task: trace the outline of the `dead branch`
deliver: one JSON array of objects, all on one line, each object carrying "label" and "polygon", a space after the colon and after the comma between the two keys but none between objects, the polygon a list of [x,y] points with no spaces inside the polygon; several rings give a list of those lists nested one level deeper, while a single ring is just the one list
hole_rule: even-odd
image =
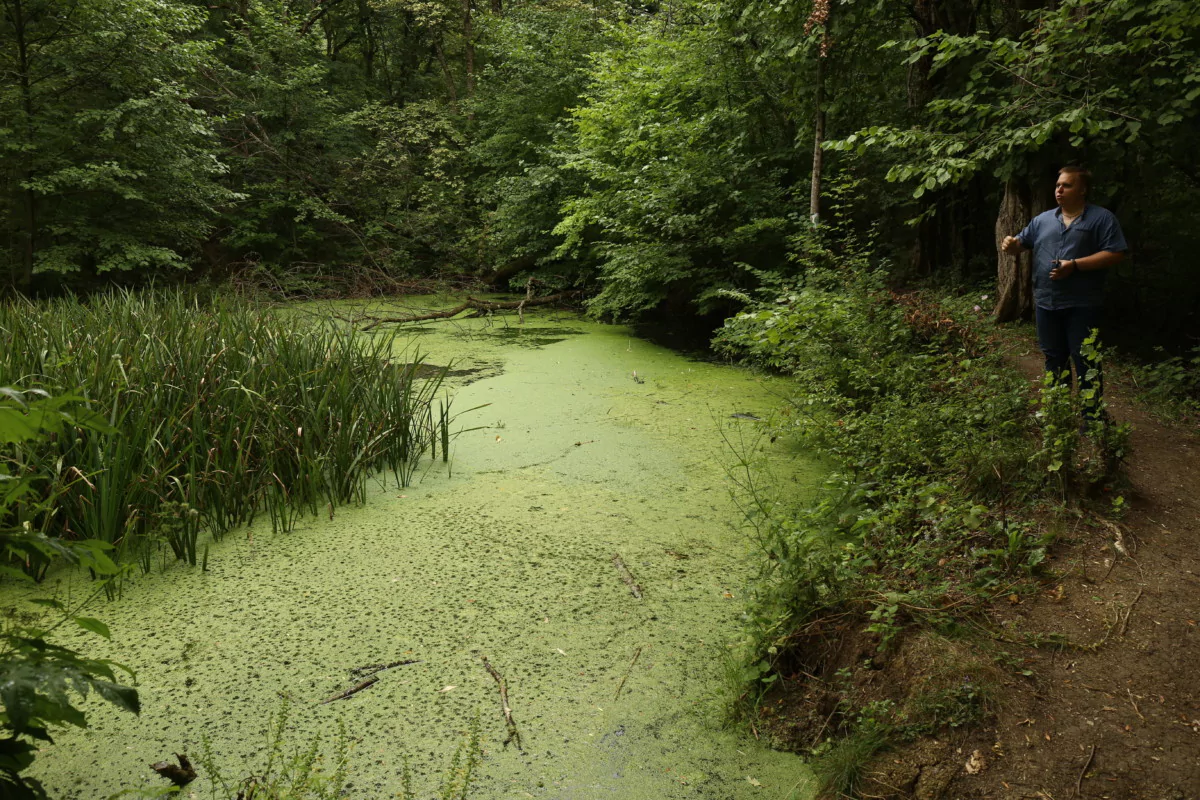
[{"label": "dead branch", "polygon": [[527,280],[526,287],[526,297],[518,304],[517,309],[519,324],[524,324],[524,308],[527,302],[533,298],[534,279],[531,277]]},{"label": "dead branch", "polygon": [[1075,791],[1075,797],[1082,797],[1082,783],[1088,769],[1091,765],[1094,758],[1096,747],[1094,743],[1093,743],[1087,759],[1079,775]]},{"label": "dead branch", "polygon": [[1144,589],[1139,589],[1137,594],[1126,610],[1120,623],[1118,631],[1118,636],[1123,638],[1129,621],[1129,618],[1134,606],[1140,599],[1143,593]]},{"label": "dead branch", "polygon": [[471,309],[481,313],[505,310],[518,310],[523,312],[523,308],[558,303],[578,294],[576,290],[535,298],[526,298],[519,301],[488,301],[469,297],[462,304],[450,309],[400,317],[364,317],[372,321],[362,327],[363,332],[384,324],[400,324],[451,318]]},{"label": "dead branch", "polygon": [[168,761],[162,761],[150,765],[153,770],[177,786],[182,787],[196,779],[197,773],[185,754],[176,754],[176,758],[179,762],[178,767]]},{"label": "dead branch", "polygon": [[641,588],[619,554],[615,553],[612,556],[612,561],[624,583],[628,586],[633,596],[637,599],[642,599],[642,592]]},{"label": "dead branch", "polygon": [[358,675],[362,674],[369,675],[374,675],[380,672],[399,667],[423,662],[419,660],[403,660],[385,664],[383,663],[366,665],[350,669],[350,675]]},{"label": "dead branch", "polygon": [[517,751],[523,752],[520,734],[513,718],[508,698],[506,682],[500,674],[490,663],[486,656],[481,656],[485,668],[498,684],[508,736],[502,744],[506,747],[511,740],[516,742]]},{"label": "dead branch", "polygon": [[636,664],[642,652],[642,646],[639,646],[636,651],[627,669],[618,686],[614,695],[614,702],[618,699],[621,692],[632,670]]},{"label": "dead branch", "polygon": [[315,24],[331,10],[333,6],[337,5],[342,0],[319,0],[312,15],[301,27],[300,32],[301,36],[306,36]]},{"label": "dead branch", "polygon": [[339,700],[348,698],[374,684],[379,680],[378,677],[370,677],[353,687],[345,691],[335,695],[321,702],[320,704],[327,704]]},{"label": "dead branch", "polygon": [[1131,689],[1127,688],[1127,693],[1131,704],[1135,712],[1141,721],[1144,723],[1146,722],[1144,715],[1140,712],[1133,695]]}]

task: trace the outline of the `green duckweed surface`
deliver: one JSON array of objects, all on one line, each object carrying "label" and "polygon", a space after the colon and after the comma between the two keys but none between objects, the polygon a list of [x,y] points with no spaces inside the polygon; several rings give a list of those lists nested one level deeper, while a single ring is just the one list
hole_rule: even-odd
[{"label": "green duckweed surface", "polygon": [[[736,636],[752,562],[729,492],[730,442],[754,442],[754,422],[731,414],[770,414],[782,386],[739,369],[690,360],[633,337],[625,328],[597,325],[568,314],[541,314],[519,326],[515,317],[427,323],[410,338],[431,363],[454,363],[453,408],[462,414],[450,466],[434,462],[415,486],[378,488],[365,506],[305,520],[291,534],[271,535],[269,525],[230,535],[213,547],[207,572],[173,564],[130,582],[121,599],[92,608],[113,630],[113,643],[83,635],[68,642],[135,667],[144,709],[139,718],[92,704],[90,730],[61,732],[35,767],[55,798],[102,798],[125,787],[163,784],[147,765],[178,752],[199,753],[204,737],[227,774],[246,775],[261,767],[268,718],[284,692],[292,698],[290,741],[298,746],[336,730],[339,719],[353,739],[350,798],[396,797],[406,757],[420,798],[433,797],[452,752],[478,714],[484,752],[472,798],[617,798],[639,800],[809,797],[808,772],[802,761],[722,728],[721,679],[727,644]],[[405,660],[420,662],[378,673],[379,682],[343,701],[319,702],[356,684],[352,668]],[[483,656],[504,676],[524,751],[508,744],[497,685],[483,664]],[[781,456],[799,492],[815,480],[815,470]],[[612,560],[618,553],[645,593],[636,600]],[[191,783],[185,796],[211,796],[204,779]]]}]

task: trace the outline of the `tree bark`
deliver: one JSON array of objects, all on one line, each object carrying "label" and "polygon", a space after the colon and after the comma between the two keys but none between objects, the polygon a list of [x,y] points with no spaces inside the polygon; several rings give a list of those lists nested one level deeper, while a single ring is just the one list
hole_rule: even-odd
[{"label": "tree bark", "polygon": [[1011,178],[1006,184],[995,227],[997,255],[997,299],[993,314],[997,322],[1007,322],[1019,319],[1030,319],[1033,313],[1032,282],[1032,256],[1030,251],[1023,249],[1019,255],[1010,255],[1000,247],[1004,237],[1017,234],[1032,218],[1032,198],[1027,186],[1019,178]]},{"label": "tree bark", "polygon": [[473,32],[472,0],[462,0],[463,20],[463,31],[465,51],[465,92],[468,100],[473,97],[475,88],[475,52]]},{"label": "tree bark", "polygon": [[820,222],[821,209],[820,198],[823,169],[823,145],[825,134],[826,113],[824,108],[825,92],[825,64],[826,56],[824,52],[818,52],[816,76],[814,126],[814,141],[810,193],[810,221],[815,225]]},{"label": "tree bark", "polygon": [[374,79],[377,44],[372,21],[371,10],[367,0],[359,0],[358,11],[359,25],[363,33],[363,42],[362,46],[363,56],[363,66],[365,77],[370,81]]},{"label": "tree bark", "polygon": [[32,283],[33,268],[36,256],[38,224],[36,193],[30,188],[20,188],[34,177],[31,162],[34,145],[34,112],[27,24],[28,20],[22,0],[14,0],[9,7],[18,58],[18,79],[21,101],[21,134],[26,146],[19,157],[16,192],[22,209],[20,238],[22,242],[15,269],[11,277],[12,283],[18,290],[28,291]]}]

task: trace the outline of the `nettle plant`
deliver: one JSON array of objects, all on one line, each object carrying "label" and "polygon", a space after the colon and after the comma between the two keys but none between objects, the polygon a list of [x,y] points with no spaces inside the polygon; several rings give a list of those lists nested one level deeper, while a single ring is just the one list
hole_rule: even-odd
[{"label": "nettle plant", "polygon": [[80,615],[80,611],[122,570],[108,555],[111,545],[95,540],[68,542],[45,535],[36,525],[53,507],[54,498],[73,482],[87,479],[82,473],[55,475],[33,465],[39,463],[28,458],[28,450],[53,437],[75,436],[79,430],[113,433],[103,418],[88,410],[81,398],[69,395],[54,397],[34,389],[26,392],[0,387],[0,577],[32,583],[31,572],[43,573],[53,563],[78,564],[98,579],[96,591],[72,608],[55,599],[33,600],[43,613],[6,610],[0,621],[0,795],[17,800],[48,797],[37,780],[22,774],[33,764],[40,742],[53,742],[50,731],[53,726],[88,726],[80,701],[92,692],[120,708],[136,713],[140,710],[138,694],[135,688],[118,682],[116,671],[133,672],[111,660],[90,658],[77,651],[51,642],[50,636],[62,626],[76,626],[109,639],[109,630],[100,620]]}]

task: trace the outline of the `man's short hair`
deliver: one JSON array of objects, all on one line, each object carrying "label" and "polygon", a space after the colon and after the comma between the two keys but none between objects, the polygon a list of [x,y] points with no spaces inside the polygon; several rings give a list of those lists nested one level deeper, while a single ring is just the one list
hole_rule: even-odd
[{"label": "man's short hair", "polygon": [[1060,168],[1059,174],[1068,174],[1081,182],[1085,191],[1090,190],[1091,180],[1091,173],[1087,168],[1077,165],[1067,165]]}]

